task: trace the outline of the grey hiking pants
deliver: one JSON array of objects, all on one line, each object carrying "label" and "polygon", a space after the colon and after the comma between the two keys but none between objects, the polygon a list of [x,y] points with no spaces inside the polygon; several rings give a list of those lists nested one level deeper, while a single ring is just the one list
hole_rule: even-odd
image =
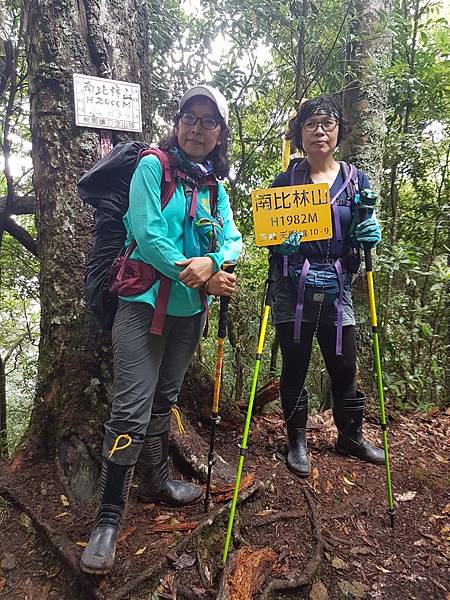
[{"label": "grey hiking pants", "polygon": [[139,303],[120,300],[114,323],[112,333],[114,364],[114,382],[111,415],[105,426],[106,438],[113,439],[119,434],[128,434],[134,439],[143,439],[147,432],[152,414],[167,414],[172,406],[176,403],[184,377],[203,332],[206,320],[206,313],[202,312],[190,317],[177,317],[166,315],[163,335],[155,335],[148,333],[154,309],[146,303]]}]

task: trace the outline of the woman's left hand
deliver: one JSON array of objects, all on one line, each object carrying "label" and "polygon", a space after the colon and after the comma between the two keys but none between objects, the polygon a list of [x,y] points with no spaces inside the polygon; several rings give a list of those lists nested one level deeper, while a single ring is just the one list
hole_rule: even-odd
[{"label": "woman's left hand", "polygon": [[179,280],[188,287],[196,289],[201,287],[213,274],[215,270],[215,266],[213,260],[209,257],[194,257],[182,261],[176,262],[176,266],[185,267],[179,276]]},{"label": "woman's left hand", "polygon": [[358,243],[365,245],[369,248],[373,248],[379,244],[381,240],[381,230],[378,222],[374,214],[372,217],[370,217],[363,221],[355,227],[354,237]]}]

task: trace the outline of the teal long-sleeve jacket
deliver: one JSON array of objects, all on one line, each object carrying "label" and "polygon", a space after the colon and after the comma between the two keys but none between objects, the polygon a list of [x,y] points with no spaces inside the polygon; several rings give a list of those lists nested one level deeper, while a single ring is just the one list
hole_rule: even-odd
[{"label": "teal long-sleeve jacket", "polygon": [[[198,289],[189,288],[177,279],[183,268],[177,266],[176,262],[189,258],[183,255],[185,222],[189,217],[186,210],[186,199],[182,184],[178,181],[174,195],[162,212],[161,207],[161,191],[162,171],[160,162],[156,156],[147,156],[141,160],[133,176],[130,188],[129,207],[123,219],[127,234],[126,246],[134,239],[138,245],[131,255],[132,259],[139,260],[151,265],[172,280],[167,312],[171,316],[191,316],[204,310]],[[212,257],[216,272],[224,262],[238,260],[242,245],[242,238],[234,223],[228,196],[221,182],[218,182],[217,210],[223,221],[224,242],[219,251],[206,255]],[[159,284],[158,280],[150,289],[139,295],[122,297],[123,300],[134,302],[145,302],[155,307]],[[206,186],[198,189],[198,205],[210,212],[209,190]]]}]

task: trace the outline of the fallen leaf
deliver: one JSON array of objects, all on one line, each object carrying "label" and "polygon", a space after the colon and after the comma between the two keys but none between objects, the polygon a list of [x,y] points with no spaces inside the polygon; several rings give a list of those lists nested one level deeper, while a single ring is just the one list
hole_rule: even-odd
[{"label": "fallen leaf", "polygon": [[391,572],[387,569],[386,569],[383,567],[376,565],[375,564],[375,568],[381,572],[386,574]]},{"label": "fallen leaf", "polygon": [[60,518],[65,516],[68,515],[68,512],[63,512],[58,514],[57,514],[55,518]]},{"label": "fallen leaf", "polygon": [[65,495],[61,495],[60,498],[61,502],[64,507],[68,507],[70,504],[66,496]]},{"label": "fallen leaf", "polygon": [[272,509],[268,509],[256,513],[256,516],[261,517],[262,517],[274,514],[275,512],[277,512]]},{"label": "fallen leaf", "polygon": [[173,515],[169,514],[164,514],[157,516],[155,519],[155,523],[162,523],[170,521]]},{"label": "fallen leaf", "polygon": [[[233,497],[235,484],[231,483],[232,484],[225,484],[218,486],[211,486],[211,493],[214,497],[214,502],[225,502],[229,500]],[[250,487],[254,483],[255,479],[255,473],[249,473],[242,478],[239,488],[239,492],[243,491]]]},{"label": "fallen leaf", "polygon": [[181,569],[193,566],[195,564],[196,560],[195,556],[186,552],[185,552],[181,554],[181,556],[174,562],[174,566],[178,569]]},{"label": "fallen leaf", "polygon": [[435,453],[435,457],[438,462],[442,463],[446,463],[449,461],[440,455]]},{"label": "fallen leaf", "polygon": [[340,589],[346,598],[350,597],[361,598],[365,596],[368,590],[368,587],[358,582],[354,581],[351,582],[346,580],[342,580],[337,583]]},{"label": "fallen leaf", "polygon": [[88,543],[83,541],[77,541],[76,544],[77,545],[84,548],[85,547],[86,547]]},{"label": "fallen leaf", "polygon": [[125,540],[136,531],[136,526],[132,526],[128,528],[127,528],[121,532],[121,533],[118,537],[116,543],[119,544],[123,542]]},{"label": "fallen leaf", "polygon": [[319,471],[317,467],[313,467],[311,474],[312,479],[318,479],[319,477]]},{"label": "fallen leaf", "polygon": [[155,524],[151,527],[150,531],[154,533],[159,532],[159,533],[163,532],[182,531],[193,530],[198,526],[198,522],[184,522],[182,523],[165,523]]},{"label": "fallen leaf", "polygon": [[333,486],[331,482],[328,479],[326,483],[324,489],[327,494],[333,490]]},{"label": "fallen leaf", "polygon": [[20,523],[26,530],[30,532],[35,532],[34,528],[33,523],[30,517],[25,513],[21,513],[20,516],[20,520],[19,518]]},{"label": "fallen leaf", "polygon": [[208,566],[204,565],[204,572],[207,580],[210,585],[212,585],[213,581],[211,572]]},{"label": "fallen leaf", "polygon": [[347,564],[341,559],[338,557],[333,557],[331,563],[334,568],[338,570],[342,570],[347,568]]},{"label": "fallen leaf", "polygon": [[319,580],[315,580],[311,589],[309,596],[309,600],[328,600],[329,597],[327,589],[323,583],[323,582]]},{"label": "fallen leaf", "polygon": [[355,482],[352,481],[347,478],[348,477],[343,476],[343,480],[346,485],[353,486],[355,485]]},{"label": "fallen leaf", "polygon": [[410,491],[402,494],[395,494],[395,499],[400,502],[405,502],[414,499],[418,492],[414,491]]},{"label": "fallen leaf", "polygon": [[366,546],[355,546],[351,548],[350,547],[349,553],[352,555],[362,555],[375,554],[373,550],[370,548]]},{"label": "fallen leaf", "polygon": [[147,546],[145,546],[139,549],[135,552],[135,555],[138,556],[143,554],[147,548]]},{"label": "fallen leaf", "polygon": [[0,562],[0,568],[5,571],[10,571],[14,569],[17,565],[17,560],[14,554],[13,554],[9,552],[5,552]]}]

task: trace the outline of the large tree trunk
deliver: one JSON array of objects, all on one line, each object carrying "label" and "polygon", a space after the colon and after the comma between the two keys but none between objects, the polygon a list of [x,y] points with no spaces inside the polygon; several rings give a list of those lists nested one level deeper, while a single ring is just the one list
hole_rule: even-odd
[{"label": "large tree trunk", "polygon": [[346,142],[341,144],[341,151],[344,157],[355,163],[360,168],[367,172],[373,189],[379,191],[382,172],[383,158],[385,112],[387,97],[387,81],[383,73],[389,61],[391,50],[391,40],[387,31],[380,31],[379,12],[389,10],[389,0],[360,0],[354,4],[356,13],[351,23],[352,39],[348,56],[349,80],[344,91],[343,105],[351,126],[350,134]]},{"label": "large tree trunk", "polygon": [[75,126],[72,80],[73,72],[138,82],[143,86],[143,124],[149,123],[149,108],[146,104],[148,79],[148,22],[145,0],[124,0],[119,4],[111,0],[103,2],[56,0],[25,0],[25,6],[28,35],[27,55],[30,74],[31,121],[39,248],[41,263],[41,333],[37,395],[25,455],[34,458],[43,454],[56,458],[61,474],[76,498],[83,500],[91,494],[97,469],[93,457],[99,454],[102,423],[107,412],[108,390],[111,380],[109,336],[100,332],[86,307],[83,280],[85,257],[91,241],[92,211],[81,203],[76,192],[76,183],[82,173],[100,157],[99,131]]},{"label": "large tree trunk", "polygon": [[[387,82],[383,74],[391,53],[391,40],[387,31],[380,31],[379,12],[390,10],[390,0],[359,0],[355,5],[355,15],[351,22],[351,32],[352,36],[347,53],[349,74],[343,100],[344,109],[349,119],[351,130],[348,139],[340,146],[344,159],[354,163],[368,174],[373,189],[379,193],[383,164],[384,129],[387,95]],[[371,328],[367,295],[364,285],[356,285],[354,296],[356,313],[360,317],[358,331],[358,353],[359,373],[364,387],[374,390],[373,359],[371,344]],[[360,276],[359,283],[363,282]]]}]

